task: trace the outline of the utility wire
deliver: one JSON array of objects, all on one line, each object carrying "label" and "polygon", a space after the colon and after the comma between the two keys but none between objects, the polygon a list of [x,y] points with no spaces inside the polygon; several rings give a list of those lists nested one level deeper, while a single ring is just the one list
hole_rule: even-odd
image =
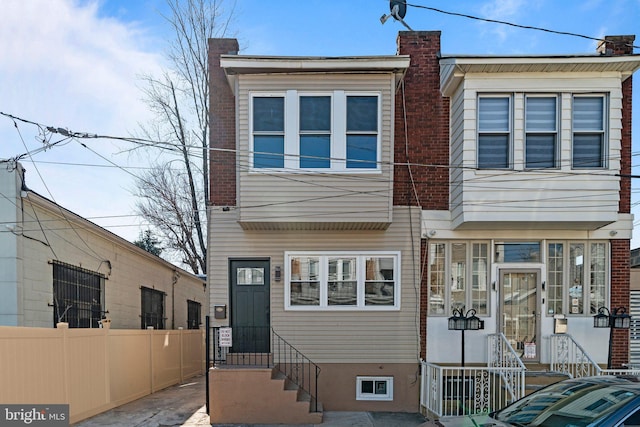
[{"label": "utility wire", "polygon": [[[487,18],[483,18],[467,14],[447,11],[432,7],[421,5],[407,3],[407,5],[415,8],[424,9],[447,15],[456,16],[481,21],[506,25],[518,28],[540,31],[554,34],[572,36],[600,42],[607,42],[607,40],[576,33],[548,29],[541,27],[517,24],[511,22]],[[626,46],[633,48],[640,49],[640,47],[627,42]]]}]

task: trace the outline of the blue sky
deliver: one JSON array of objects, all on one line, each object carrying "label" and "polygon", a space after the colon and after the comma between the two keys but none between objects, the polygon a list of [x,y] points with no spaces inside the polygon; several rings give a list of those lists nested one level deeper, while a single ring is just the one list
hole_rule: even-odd
[{"label": "blue sky", "polygon": [[[160,73],[164,60],[163,54],[170,31],[160,14],[169,13],[164,0],[2,0],[3,18],[0,30],[0,111],[40,123],[92,133],[126,136],[131,134],[150,117],[142,100],[140,75]],[[640,45],[640,0],[410,0],[405,22],[414,30],[442,30],[442,51],[446,54],[531,54],[594,53],[597,42],[588,39],[523,29],[450,15],[412,6],[425,6],[463,14],[596,37],[607,35],[638,34],[636,46]],[[397,32],[406,28],[392,19],[381,25],[380,17],[389,12],[389,0],[237,0],[229,35],[238,37],[243,54],[326,56],[386,55],[395,53]],[[75,142],[53,148],[24,159],[28,186],[71,210],[130,240],[135,239],[144,222],[133,215],[133,177],[149,163],[150,153],[138,154],[126,151],[129,147],[106,140],[90,140],[86,148]],[[19,123],[19,133],[11,120],[0,116],[0,158],[6,159],[42,146],[35,127]],[[640,153],[640,85],[636,84],[634,96],[634,153]],[[636,228],[632,247],[640,247],[640,229]],[[640,187],[640,180],[633,180],[634,202]],[[640,226],[640,208],[634,204],[635,222]],[[224,0],[224,8],[231,9],[235,2]],[[633,162],[640,174],[640,155]]]}]

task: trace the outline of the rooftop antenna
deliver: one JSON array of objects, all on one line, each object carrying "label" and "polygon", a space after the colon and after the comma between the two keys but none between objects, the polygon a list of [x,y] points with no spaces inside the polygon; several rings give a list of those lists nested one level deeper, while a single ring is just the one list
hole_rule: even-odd
[{"label": "rooftop antenna", "polygon": [[380,19],[381,23],[384,24],[388,19],[393,17],[396,20],[401,22],[409,31],[414,31],[404,22],[403,18],[405,17],[407,9],[407,5],[406,0],[390,0],[390,13],[387,15],[383,14]]}]

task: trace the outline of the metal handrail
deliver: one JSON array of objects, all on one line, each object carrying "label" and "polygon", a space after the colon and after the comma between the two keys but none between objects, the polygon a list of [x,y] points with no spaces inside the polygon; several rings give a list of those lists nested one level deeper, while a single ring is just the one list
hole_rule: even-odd
[{"label": "metal handrail", "polygon": [[503,333],[497,333],[488,335],[488,367],[499,368],[509,368],[509,371],[500,371],[500,375],[513,401],[514,401],[524,396],[525,384],[524,380],[526,368],[524,364]]},{"label": "metal handrail", "polygon": [[272,352],[276,369],[309,395],[312,412],[318,412],[318,378],[321,370],[319,366],[313,362],[274,331],[272,329]]},{"label": "metal handrail", "polygon": [[[209,319],[207,315],[207,336],[206,349],[208,366],[238,366],[275,368],[300,389],[309,395],[312,412],[318,412],[318,379],[321,368],[284,339],[270,327],[261,328],[253,327],[233,327],[233,347],[224,347],[220,345],[220,327],[209,327]],[[268,333],[268,341],[263,340]],[[260,350],[255,352],[256,347]],[[249,349],[254,351],[243,351]]]},{"label": "metal handrail", "polygon": [[[488,335],[489,344],[488,349],[489,353],[488,358],[488,366],[499,367],[519,367],[523,369],[527,369],[524,364],[503,333],[497,333]],[[497,351],[491,352],[492,348]],[[503,344],[498,348],[499,343]],[[491,356],[501,356],[498,358]],[[507,361],[507,364],[501,363]]]},{"label": "metal handrail", "polygon": [[602,368],[593,360],[579,343],[569,334],[552,334],[550,337],[551,360],[550,367],[552,371],[564,373],[574,378],[597,375],[602,375]]}]

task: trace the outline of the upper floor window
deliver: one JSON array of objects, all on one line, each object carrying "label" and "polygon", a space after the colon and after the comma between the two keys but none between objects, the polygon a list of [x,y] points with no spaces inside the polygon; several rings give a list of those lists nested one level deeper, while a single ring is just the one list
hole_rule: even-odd
[{"label": "upper floor window", "polygon": [[557,143],[557,98],[554,96],[527,96],[525,107],[525,127],[526,133],[525,148],[525,164],[526,168],[534,169],[539,168],[553,168],[557,167],[558,146]]},{"label": "upper floor window", "polygon": [[400,286],[399,275],[399,253],[364,253],[286,253],[287,268],[286,275],[288,285],[285,288],[285,305],[287,309],[363,309],[384,310],[397,309],[399,305]]},{"label": "upper floor window", "polygon": [[587,168],[601,168],[606,167],[606,152],[607,146],[605,142],[605,106],[606,104],[604,96],[574,96],[573,101],[573,109],[572,124],[573,134],[572,165],[574,169]]},{"label": "upper floor window", "polygon": [[[607,131],[608,104],[606,94],[533,94],[511,93],[509,94],[479,94],[477,102],[477,168],[482,169],[544,169],[559,168],[564,165],[577,169],[606,168],[608,156]],[[572,140],[571,146],[562,147],[560,142]],[[561,109],[561,99],[572,100]],[[562,111],[566,111],[565,121],[561,120]],[[567,153],[564,159],[560,153]]]},{"label": "upper floor window", "polygon": [[316,170],[352,172],[359,170],[379,170],[380,158],[380,96],[376,93],[348,93],[340,90],[322,93],[306,93],[290,90],[284,93],[270,94],[256,93],[252,95],[252,164],[254,169]]},{"label": "upper floor window", "polygon": [[477,160],[479,168],[509,168],[511,155],[510,147],[511,143],[511,98],[507,96],[484,96],[479,98],[478,103],[478,147]]},{"label": "upper floor window", "polygon": [[253,97],[253,135],[254,167],[259,168],[284,168],[284,97]]}]

